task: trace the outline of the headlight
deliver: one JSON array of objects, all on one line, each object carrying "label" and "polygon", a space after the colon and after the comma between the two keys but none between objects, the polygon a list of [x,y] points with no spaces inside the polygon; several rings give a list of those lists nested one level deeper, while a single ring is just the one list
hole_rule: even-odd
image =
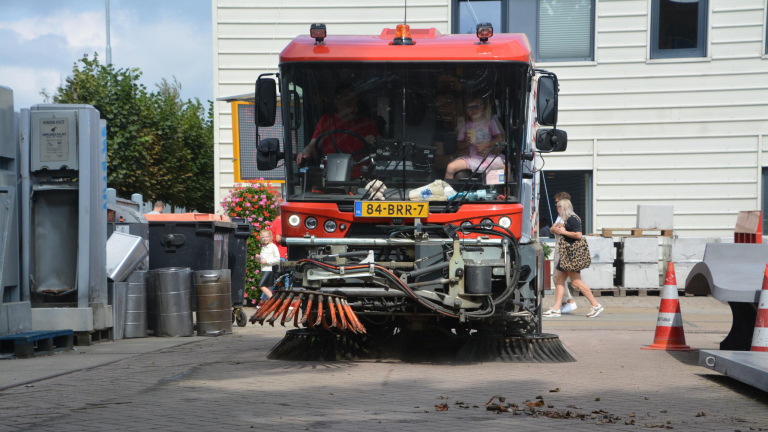
[{"label": "headlight", "polygon": [[306,218],[304,224],[306,229],[311,230],[317,228],[318,224],[318,222],[316,218],[311,216]]},{"label": "headlight", "polygon": [[503,216],[499,219],[499,220],[498,224],[504,228],[509,228],[511,225],[511,220],[509,217]]},{"label": "headlight", "polygon": [[483,228],[488,229],[492,229],[492,225],[494,224],[493,220],[492,220],[488,218],[483,218],[480,224]]},{"label": "headlight", "polygon": [[467,228],[473,225],[473,223],[469,221],[465,221],[460,224],[460,226],[463,228]]},{"label": "headlight", "polygon": [[331,220],[327,220],[324,224],[324,228],[326,232],[331,233],[335,232],[337,228],[337,225],[335,221]]},{"label": "headlight", "polygon": [[294,227],[298,226],[300,222],[300,218],[298,215],[294,214],[288,218],[288,222],[290,226]]}]

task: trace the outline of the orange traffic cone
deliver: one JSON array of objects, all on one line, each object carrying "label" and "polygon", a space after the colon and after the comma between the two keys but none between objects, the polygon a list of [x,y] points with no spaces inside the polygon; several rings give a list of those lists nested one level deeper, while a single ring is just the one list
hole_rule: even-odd
[{"label": "orange traffic cone", "polygon": [[751,351],[768,352],[768,264],[765,270],[761,293],[759,299],[759,303],[753,336]]},{"label": "orange traffic cone", "polygon": [[642,349],[657,350],[680,351],[691,351],[695,350],[685,344],[685,338],[677,290],[677,286],[673,262],[669,262],[661,298],[654,342],[649,346],[642,347]]}]

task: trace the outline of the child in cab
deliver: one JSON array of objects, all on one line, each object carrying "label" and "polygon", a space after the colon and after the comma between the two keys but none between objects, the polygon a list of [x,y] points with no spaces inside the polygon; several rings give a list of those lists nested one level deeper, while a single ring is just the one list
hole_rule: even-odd
[{"label": "child in cab", "polygon": [[458,158],[449,163],[446,169],[446,179],[453,179],[457,172],[468,169],[474,172],[480,166],[479,172],[495,169],[501,169],[505,167],[505,159],[503,154],[491,154],[483,161],[495,144],[504,140],[503,131],[497,116],[491,114],[490,101],[481,97],[470,97],[465,105],[465,115],[457,136],[459,150],[463,149],[469,154]]}]

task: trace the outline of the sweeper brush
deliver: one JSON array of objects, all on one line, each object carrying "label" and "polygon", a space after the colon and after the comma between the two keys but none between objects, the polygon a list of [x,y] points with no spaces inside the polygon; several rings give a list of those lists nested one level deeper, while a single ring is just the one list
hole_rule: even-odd
[{"label": "sweeper brush", "polygon": [[271,298],[250,318],[250,322],[254,324],[258,322],[262,325],[266,322],[273,326],[277,320],[283,326],[292,320],[295,327],[306,326],[310,329],[322,329],[328,331],[350,332],[358,334],[365,334],[366,330],[349,305],[345,297],[337,295],[305,290],[276,290]]},{"label": "sweeper brush", "polygon": [[347,332],[338,333],[311,329],[294,329],[286,332],[285,337],[276,345],[270,351],[266,358],[273,360],[304,361],[327,361],[358,360],[380,358],[381,354],[376,346],[364,335]]},{"label": "sweeper brush", "polygon": [[504,335],[493,333],[479,332],[471,335],[467,342],[458,352],[456,358],[458,362],[514,362],[537,363],[550,363],[573,362],[576,361],[565,348],[557,335],[553,334],[521,335]]}]

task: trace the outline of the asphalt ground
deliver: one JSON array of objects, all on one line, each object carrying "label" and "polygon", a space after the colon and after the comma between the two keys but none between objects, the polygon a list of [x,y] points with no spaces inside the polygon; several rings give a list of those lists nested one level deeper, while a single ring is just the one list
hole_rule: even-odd
[{"label": "asphalt ground", "polygon": [[[428,364],[393,360],[296,362],[267,360],[267,352],[283,337],[286,328],[263,326],[234,327],[234,335],[211,338],[152,338],[103,343],[52,356],[21,360],[0,360],[0,430],[66,431],[145,430],[180,431],[234,430],[447,431],[474,429],[507,431],[594,430],[638,431],[651,428],[698,431],[735,431],[768,430],[768,394],[697,365],[697,352],[642,351],[640,347],[653,342],[659,297],[598,297],[606,309],[598,318],[585,318],[589,308],[584,297],[579,297],[579,309],[572,314],[546,320],[543,331],[557,334],[577,362],[556,364],[522,363]],[[687,344],[700,349],[716,349],[729,330],[731,319],[729,307],[709,297],[682,297],[681,304]],[[545,306],[551,306],[552,296],[546,297]]]}]

